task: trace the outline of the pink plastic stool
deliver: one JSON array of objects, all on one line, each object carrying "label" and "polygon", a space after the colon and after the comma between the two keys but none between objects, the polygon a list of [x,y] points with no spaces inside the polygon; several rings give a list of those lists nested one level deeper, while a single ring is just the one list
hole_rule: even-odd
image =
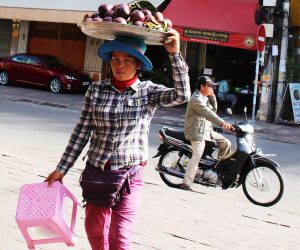
[{"label": "pink plastic stool", "polygon": [[[65,187],[60,182],[56,182],[49,188],[47,182],[41,182],[43,183],[27,184],[22,186],[20,192],[18,205],[16,215],[16,221],[28,245],[28,249],[35,249],[35,244],[41,244],[63,242],[69,246],[74,246],[77,241],[77,237],[74,232],[75,223],[76,219],[77,207],[81,202]],[[55,237],[40,239],[32,239],[28,231],[29,228],[35,228],[45,228],[55,234]],[[69,197],[73,202],[73,206],[70,226],[67,225],[63,217],[63,202],[65,197]]]}]

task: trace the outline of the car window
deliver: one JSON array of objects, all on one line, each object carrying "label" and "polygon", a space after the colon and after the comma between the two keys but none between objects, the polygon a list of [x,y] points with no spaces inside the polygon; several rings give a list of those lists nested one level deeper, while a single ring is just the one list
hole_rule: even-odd
[{"label": "car window", "polygon": [[58,68],[66,67],[67,65],[67,63],[66,63],[60,59],[54,56],[41,56],[40,59],[47,65],[51,67]]},{"label": "car window", "polygon": [[28,56],[26,61],[23,62],[34,65],[38,65],[41,61],[36,57],[32,56]]},{"label": "car window", "polygon": [[13,61],[18,62],[22,62],[23,61],[23,57],[25,56],[22,55],[18,55],[14,56],[10,59]]}]

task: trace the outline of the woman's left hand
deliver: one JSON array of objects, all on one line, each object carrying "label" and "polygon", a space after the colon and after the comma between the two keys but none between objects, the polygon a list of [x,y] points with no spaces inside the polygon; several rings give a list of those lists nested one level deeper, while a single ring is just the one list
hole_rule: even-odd
[{"label": "woman's left hand", "polygon": [[63,174],[55,170],[56,171],[54,171],[48,175],[48,176],[45,180],[45,182],[48,182],[48,185],[49,187],[53,185],[52,184],[56,181],[60,181],[58,182],[62,183],[62,180],[64,176]]},{"label": "woman's left hand", "polygon": [[180,52],[180,38],[179,34],[176,30],[172,29],[171,28],[168,32],[168,36],[165,41],[162,42],[162,43],[169,54],[175,54]]}]

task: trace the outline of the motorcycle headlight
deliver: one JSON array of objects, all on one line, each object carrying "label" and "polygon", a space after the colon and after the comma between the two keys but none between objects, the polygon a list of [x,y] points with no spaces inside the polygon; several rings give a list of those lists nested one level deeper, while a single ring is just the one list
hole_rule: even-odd
[{"label": "motorcycle headlight", "polygon": [[71,80],[75,80],[78,79],[74,76],[70,75],[63,75],[67,78],[66,79]]}]

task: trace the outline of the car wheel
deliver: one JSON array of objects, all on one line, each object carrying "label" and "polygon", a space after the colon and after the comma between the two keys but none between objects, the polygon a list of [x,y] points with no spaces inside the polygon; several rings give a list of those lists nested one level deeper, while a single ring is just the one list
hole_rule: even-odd
[{"label": "car wheel", "polygon": [[8,85],[9,81],[9,77],[7,72],[5,71],[1,71],[0,74],[0,84],[3,85]]},{"label": "car wheel", "polygon": [[60,79],[56,77],[55,77],[51,79],[49,85],[50,91],[54,93],[58,93],[62,91],[62,84]]}]

